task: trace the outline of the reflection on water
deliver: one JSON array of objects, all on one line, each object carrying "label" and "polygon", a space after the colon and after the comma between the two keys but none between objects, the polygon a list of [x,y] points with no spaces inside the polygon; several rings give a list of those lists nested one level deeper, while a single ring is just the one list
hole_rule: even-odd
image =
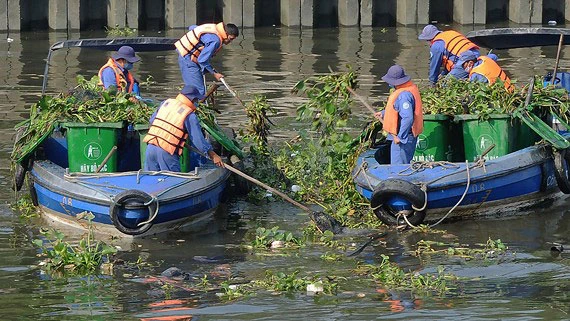
[{"label": "reflection on water", "polygon": [[[319,258],[322,249],[301,250],[300,257],[267,257],[252,255],[239,247],[247,230],[260,225],[278,225],[289,230],[296,230],[309,219],[287,204],[274,203],[261,207],[241,202],[230,204],[229,212],[240,215],[243,223],[195,235],[178,235],[168,239],[148,240],[122,247],[130,251],[121,253],[127,261],[136,261],[140,256],[154,265],[122,270],[119,275],[96,278],[52,280],[37,270],[38,259],[30,241],[38,235],[36,228],[19,220],[6,205],[0,208],[0,251],[3,257],[0,267],[0,290],[3,300],[0,310],[9,319],[73,320],[82,319],[150,319],[161,316],[183,319],[191,315],[204,320],[237,319],[297,319],[299,314],[317,320],[344,319],[453,319],[458,317],[516,318],[567,319],[570,308],[566,294],[570,289],[570,266],[567,252],[553,258],[548,250],[553,242],[570,244],[568,202],[563,200],[557,207],[520,218],[486,222],[468,221],[441,226],[465,244],[484,243],[489,239],[500,239],[518,254],[506,262],[486,267],[482,264],[442,261],[424,262],[424,271],[434,270],[440,264],[446,264],[449,271],[468,278],[451,298],[430,297],[420,300],[405,293],[377,291],[374,284],[344,284],[341,293],[334,297],[278,296],[263,294],[231,303],[223,303],[212,293],[196,292],[185,282],[166,285],[167,281],[147,277],[175,265],[195,278],[214,273],[223,277],[229,275],[247,280],[262,276],[266,269],[286,270],[296,266],[323,274],[331,273],[343,267],[324,263]],[[215,58],[214,66],[226,75],[226,80],[248,101],[253,94],[264,94],[277,110],[273,140],[295,136],[295,106],[302,99],[291,94],[290,90],[296,82],[311,75],[345,69],[348,64],[359,74],[359,91],[376,104],[386,98],[388,86],[379,79],[393,63],[401,64],[412,77],[421,83],[427,79],[428,44],[417,40],[420,28],[351,28],[306,30],[282,28],[260,28],[248,30]],[[10,34],[14,41],[0,46],[0,133],[5,139],[0,142],[0,198],[6,202],[11,200],[8,156],[12,146],[13,126],[27,117],[27,109],[40,95],[44,63],[50,44],[68,38],[102,37],[101,33],[72,34],[51,32]],[[104,52],[84,49],[56,51],[51,63],[48,91],[54,93],[74,87],[76,75],[93,76],[106,60]],[[161,100],[175,95],[182,83],[175,54],[171,52],[141,53],[142,62],[135,65],[135,73],[141,81],[152,75],[157,84],[142,90],[143,96]],[[553,68],[557,48],[550,47],[494,51],[512,78],[525,82],[531,75],[540,75]],[[405,235],[393,233],[386,238],[387,245],[367,249],[359,258],[375,263],[380,254],[390,254],[400,265],[414,269],[420,268],[419,261],[406,255],[412,241]],[[218,100],[221,108],[220,123],[237,129],[247,121],[242,107],[226,92],[221,89]],[[363,107],[355,104],[352,124],[356,130],[371,117]],[[570,67],[566,58],[570,54],[566,48],[562,51],[561,70]],[[167,37],[180,36],[180,30],[166,32]]]}]

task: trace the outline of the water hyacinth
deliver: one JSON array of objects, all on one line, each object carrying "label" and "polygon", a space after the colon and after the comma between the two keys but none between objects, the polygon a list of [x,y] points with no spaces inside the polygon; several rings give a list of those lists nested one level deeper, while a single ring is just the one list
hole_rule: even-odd
[{"label": "water hyacinth", "polygon": [[83,219],[87,221],[88,231],[86,235],[76,244],[68,242],[64,240],[65,236],[62,232],[55,230],[40,231],[45,239],[35,239],[32,243],[41,250],[41,256],[46,258],[40,265],[46,271],[54,275],[60,273],[64,275],[92,275],[97,274],[102,264],[109,261],[109,256],[118,252],[115,248],[101,241],[95,239],[92,221],[94,217],[92,213],[85,213],[77,215],[78,219]]},{"label": "water hyacinth", "polygon": [[[499,80],[492,85],[480,82],[474,82],[448,77],[441,81],[434,87],[422,88],[421,93],[424,114],[439,114],[451,116],[461,114],[468,114],[479,115],[483,120],[491,114],[509,114],[513,112],[524,104],[529,86],[525,85],[512,92],[505,90],[503,83]],[[529,109],[543,109],[536,112],[543,113],[549,112],[554,108],[563,115],[568,112],[570,105],[568,98],[568,94],[565,89],[549,85],[544,85],[543,77],[536,76]]]},{"label": "water hyacinth", "polygon": [[98,77],[94,76],[90,80],[77,76],[78,86],[69,92],[51,96],[45,95],[31,107],[29,120],[20,124],[17,130],[21,130],[21,134],[15,143],[11,156],[12,160],[17,161],[34,149],[41,138],[52,133],[56,125],[61,122],[70,122],[93,123],[110,122],[147,123],[156,107],[145,103],[146,102],[133,100],[132,94],[110,90],[104,90],[102,86],[98,86]]}]

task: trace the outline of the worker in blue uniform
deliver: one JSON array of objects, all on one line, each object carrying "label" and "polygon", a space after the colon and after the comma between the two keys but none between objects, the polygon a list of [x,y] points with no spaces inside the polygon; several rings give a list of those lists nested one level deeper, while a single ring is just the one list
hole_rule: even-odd
[{"label": "worker in blue uniform", "polygon": [[398,65],[394,65],[388,69],[388,72],[381,78],[395,89],[389,96],[384,113],[380,112],[375,113],[375,117],[383,120],[383,130],[388,133],[387,139],[392,141],[390,152],[390,164],[409,164],[414,156],[416,146],[417,138],[423,130],[423,111],[420,93],[416,85],[411,81],[411,77],[407,75],[402,67]]},{"label": "worker in blue uniform", "polygon": [[208,155],[214,164],[224,168],[224,163],[218,154],[213,150],[212,146],[204,137],[201,126],[195,112],[196,108],[196,103],[202,96],[195,86],[185,86],[180,93],[175,99],[169,99],[163,102],[157,111],[151,116],[149,132],[144,138],[144,142],[148,144],[145,156],[144,170],[149,171],[167,171],[180,172],[180,156],[188,138],[194,147],[203,154]]},{"label": "worker in blue uniform", "polygon": [[[460,54],[466,51],[470,51],[479,57],[479,47],[470,41],[462,34],[454,30],[440,31],[436,26],[429,24],[423,30],[417,39],[428,41],[430,45],[429,79],[431,84],[435,85],[439,79],[440,75],[444,76],[451,72]],[[454,71],[461,78],[465,78],[464,71],[458,69]]]},{"label": "worker in blue uniform", "polygon": [[234,24],[221,22],[216,24],[193,25],[189,27],[189,31],[174,44],[179,55],[178,60],[181,73],[185,85],[192,85],[198,88],[200,94],[205,95],[204,75],[208,73],[212,74],[217,81],[225,76],[212,67],[210,61],[213,56],[222,49],[222,46],[231,43],[239,34],[239,28]]},{"label": "worker in blue uniform", "polygon": [[122,91],[136,95],[140,95],[139,86],[138,82],[133,75],[131,71],[135,63],[141,59],[135,54],[135,50],[129,46],[121,46],[117,52],[113,53],[112,57],[108,59],[107,63],[101,67],[98,73],[99,79],[98,85],[102,86],[106,89],[113,85],[117,90]]},{"label": "worker in blue uniform", "polygon": [[515,89],[505,71],[499,66],[495,60],[487,56],[481,56],[477,57],[471,52],[468,51],[461,54],[457,63],[458,68],[460,66],[467,73],[469,81],[473,81],[487,83],[491,85],[495,83],[497,79],[500,79],[503,83],[506,90],[512,93]]},{"label": "worker in blue uniform", "polygon": [[[470,77],[469,72],[465,70],[462,63],[456,63],[451,71],[447,76],[451,76],[458,79],[469,79]],[[473,74],[473,80],[479,80],[477,81],[487,82],[486,78],[485,78],[477,74]],[[475,60],[478,56],[471,53],[473,52],[470,51],[463,54],[463,57],[469,57]],[[498,61],[498,55],[490,53],[486,56],[496,62]]]}]

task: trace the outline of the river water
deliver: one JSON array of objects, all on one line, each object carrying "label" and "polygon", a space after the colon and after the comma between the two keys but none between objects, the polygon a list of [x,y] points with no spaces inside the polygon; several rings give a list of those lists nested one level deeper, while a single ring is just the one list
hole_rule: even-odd
[{"label": "river water", "polygon": [[[20,219],[8,206],[16,198],[10,187],[10,154],[14,125],[27,117],[27,111],[40,95],[45,59],[50,44],[62,39],[100,37],[105,34],[93,32],[77,34],[41,32],[0,35],[0,135],[5,138],[0,143],[0,225],[0,314],[3,320],[186,320],[258,319],[263,320],[346,320],[391,319],[414,320],[538,320],[570,320],[570,225],[569,200],[562,199],[551,207],[518,217],[501,220],[464,221],[438,226],[455,242],[472,246],[500,238],[509,248],[508,254],[497,260],[464,260],[442,256],[420,260],[409,255],[412,243],[429,236],[391,232],[384,241],[366,250],[356,258],[328,264],[320,258],[321,254],[336,250],[311,245],[282,255],[278,252],[255,253],[241,247],[247,234],[259,226],[276,226],[299,234],[309,219],[295,208],[281,202],[256,205],[233,199],[223,211],[230,219],[212,223],[206,231],[121,244],[120,258],[130,263],[113,274],[87,278],[50,278],[38,269],[39,257],[30,240],[38,237],[42,223]],[[416,39],[421,27],[384,29],[357,28],[304,30],[281,28],[247,30],[215,59],[214,66],[226,75],[226,80],[247,100],[253,94],[264,94],[278,111],[271,139],[282,140],[295,136],[300,125],[294,119],[296,104],[301,100],[289,91],[298,80],[330,70],[344,70],[349,63],[359,75],[360,92],[376,103],[384,99],[389,88],[379,80],[391,64],[400,63],[415,80],[427,79],[428,45]],[[233,301],[222,300],[212,292],[197,291],[194,286],[205,274],[212,280],[232,278],[236,283],[262,278],[265,270],[291,272],[297,269],[301,275],[346,275],[355,262],[378,263],[383,253],[403,267],[420,272],[433,272],[440,265],[460,278],[447,295],[415,296],[406,291],[381,291],[378,283],[357,281],[354,277],[339,281],[339,292],[333,296],[309,296],[302,292],[290,295],[261,292]],[[74,87],[76,75],[93,76],[105,61],[104,52],[74,49],[56,52],[52,60],[48,91],[55,92]],[[182,83],[174,53],[141,53],[142,61],[135,66],[135,74],[143,80],[151,74],[157,84],[142,90],[144,96],[156,99],[173,98]],[[511,78],[526,81],[533,75],[541,75],[554,66],[556,47],[495,51]],[[222,92],[218,100],[223,113],[218,117],[220,123],[237,129],[247,121],[241,108],[228,93]],[[161,272],[172,265],[190,273],[190,281],[156,279]],[[370,117],[364,107],[355,104],[352,124],[357,131]],[[550,250],[553,243],[567,244],[567,251],[553,256]],[[563,49],[560,68],[569,69],[570,49]],[[363,242],[364,237],[346,237],[340,243]],[[169,31],[166,36],[177,37],[181,31]],[[140,32],[148,36],[160,36],[164,34]]]}]

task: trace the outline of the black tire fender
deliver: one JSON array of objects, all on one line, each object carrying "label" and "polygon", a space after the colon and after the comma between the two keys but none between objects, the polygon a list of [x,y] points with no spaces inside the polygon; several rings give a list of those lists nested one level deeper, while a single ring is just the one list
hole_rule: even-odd
[{"label": "black tire fender", "polygon": [[27,171],[31,169],[33,166],[33,157],[30,156],[24,160],[20,163],[16,163],[15,165],[14,174],[14,179],[12,187],[12,190],[16,191],[20,191],[25,181]]},{"label": "black tire fender", "polygon": [[15,166],[14,175],[14,179],[12,189],[16,191],[20,191],[24,183],[27,171],[26,168],[19,163],[16,163]]},{"label": "black tire fender", "polygon": [[388,179],[380,183],[375,189],[371,198],[370,205],[375,215],[384,223],[391,226],[406,225],[406,221],[402,218],[398,218],[398,211],[389,207],[386,203],[389,199],[395,196],[403,198],[410,202],[415,209],[410,210],[403,213],[406,217],[410,224],[416,226],[422,223],[426,215],[425,207],[426,203],[426,193],[416,185],[407,181],[398,179]]},{"label": "black tire fender", "polygon": [[[124,191],[116,195],[111,203],[109,214],[114,226],[122,233],[130,235],[139,235],[145,233],[152,227],[153,223],[151,219],[157,210],[158,202],[150,195],[142,191],[141,190],[130,190]],[[134,207],[147,207],[149,212],[149,221],[145,224],[134,228],[127,226],[123,223],[118,215],[121,207],[127,207],[125,206]]]},{"label": "black tire fender", "polygon": [[35,187],[32,182],[29,187],[30,197],[33,205],[37,207],[39,204],[37,192]]},{"label": "black tire fender", "polygon": [[558,187],[562,193],[566,194],[570,194],[569,166],[570,162],[570,154],[567,149],[563,149],[565,150],[554,151],[554,162],[555,170],[554,172]]}]

